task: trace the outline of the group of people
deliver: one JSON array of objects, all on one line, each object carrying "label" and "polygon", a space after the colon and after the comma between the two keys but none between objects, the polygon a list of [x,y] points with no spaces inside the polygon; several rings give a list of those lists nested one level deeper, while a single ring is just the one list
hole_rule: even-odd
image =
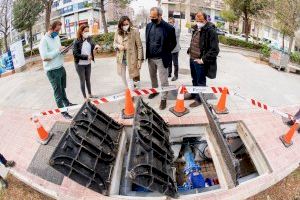
[{"label": "group of people", "polygon": [[[151,82],[153,88],[169,86],[169,77],[173,81],[177,81],[179,68],[178,61],[178,57],[180,49],[179,41],[180,37],[180,30],[175,24],[175,19],[170,17],[168,23],[162,19],[162,9],[158,7],[153,7],[150,11],[150,16],[151,22],[147,24],[145,33],[146,39],[146,56]],[[207,15],[203,12],[198,12],[195,17],[196,21],[196,25],[192,28],[193,32],[189,50],[191,75],[193,86],[206,86],[206,77],[215,79],[217,70],[217,57],[219,52],[218,39],[214,25],[207,20]],[[119,21],[117,30],[114,37],[113,45],[116,51],[116,61],[117,71],[126,87],[127,85],[127,70],[130,79],[134,81],[134,87],[139,87],[141,79],[140,71],[144,60],[143,46],[141,40],[139,30],[133,26],[129,17],[123,16]],[[66,48],[61,45],[59,34],[62,25],[60,21],[54,21],[45,35],[40,42],[39,49],[45,71],[54,91],[54,95],[56,103],[59,108],[75,105],[68,100],[65,90],[66,86],[66,72],[63,66],[64,59],[63,59]],[[77,37],[73,44],[73,52],[75,67],[79,77],[81,91],[84,99],[93,98],[97,98],[92,94],[91,85],[91,62],[94,61],[94,52],[100,47],[93,42],[89,34],[89,27],[86,25],[82,25],[77,32]],[[168,92],[162,92],[159,109],[166,109]],[[190,98],[195,100],[189,107],[198,107],[201,103],[199,95],[194,94]],[[66,118],[71,119],[72,117],[66,111],[61,114]],[[153,100],[158,94],[151,94],[148,98]],[[172,70],[174,64],[174,74],[172,78]],[[87,87],[88,94],[87,95],[85,89]]]}]

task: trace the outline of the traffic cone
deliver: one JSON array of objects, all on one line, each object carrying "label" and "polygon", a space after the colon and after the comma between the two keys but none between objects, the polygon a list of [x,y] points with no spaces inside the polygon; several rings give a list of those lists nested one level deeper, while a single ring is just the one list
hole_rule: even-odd
[{"label": "traffic cone", "polygon": [[135,110],[134,107],[132,98],[131,93],[129,88],[127,88],[125,92],[125,109],[122,110],[122,118],[125,119],[130,119],[134,117]]},{"label": "traffic cone", "polygon": [[38,142],[39,142],[44,145],[48,143],[51,137],[51,136],[44,128],[39,121],[39,119],[38,118],[34,118],[33,121],[35,124],[37,129],[38,135]]},{"label": "traffic cone", "polygon": [[220,114],[228,114],[229,112],[227,108],[226,107],[226,102],[228,91],[228,90],[225,86],[224,89],[223,88],[221,96],[218,103],[218,104],[213,106],[213,108],[215,112],[215,113]]},{"label": "traffic cone", "polygon": [[279,138],[285,146],[286,147],[288,147],[292,145],[293,144],[292,139],[295,132],[298,128],[299,124],[298,123],[294,123],[294,124],[285,135],[280,136]]},{"label": "traffic cone", "polygon": [[184,101],[184,95],[187,91],[185,86],[181,86],[178,91],[178,93],[176,102],[175,107],[170,108],[169,111],[171,112],[178,117],[182,117],[184,115],[189,113],[189,109],[185,108]]}]

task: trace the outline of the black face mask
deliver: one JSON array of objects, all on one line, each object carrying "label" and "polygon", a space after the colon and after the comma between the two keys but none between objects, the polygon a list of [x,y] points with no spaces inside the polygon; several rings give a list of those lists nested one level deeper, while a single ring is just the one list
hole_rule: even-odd
[{"label": "black face mask", "polygon": [[152,23],[158,24],[156,23],[158,23],[158,19],[151,19]]}]

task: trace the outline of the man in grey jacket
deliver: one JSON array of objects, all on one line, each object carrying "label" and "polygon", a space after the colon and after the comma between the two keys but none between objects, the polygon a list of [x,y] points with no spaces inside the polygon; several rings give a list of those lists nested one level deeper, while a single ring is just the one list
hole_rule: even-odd
[{"label": "man in grey jacket", "polygon": [[175,31],[177,44],[173,51],[171,52],[172,54],[172,61],[169,66],[168,67],[169,79],[172,75],[172,63],[173,61],[174,67],[174,77],[170,80],[172,81],[176,81],[178,78],[178,74],[179,66],[178,62],[179,52],[181,48],[179,42],[180,44],[180,36],[181,32],[180,28],[178,28],[175,24],[175,19],[172,17],[170,17],[169,20],[169,24],[175,28]]}]

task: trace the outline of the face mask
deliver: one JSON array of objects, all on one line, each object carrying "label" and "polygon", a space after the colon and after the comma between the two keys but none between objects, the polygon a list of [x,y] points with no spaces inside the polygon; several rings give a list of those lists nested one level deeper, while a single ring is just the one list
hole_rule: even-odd
[{"label": "face mask", "polygon": [[200,29],[206,24],[199,22],[197,22],[197,26],[199,30]]},{"label": "face mask", "polygon": [[152,23],[158,24],[156,23],[158,23],[158,19],[151,19]]},{"label": "face mask", "polygon": [[56,38],[54,37],[58,36],[58,32],[53,32],[50,34],[51,38]]},{"label": "face mask", "polygon": [[126,25],[122,27],[123,31],[127,32],[129,28],[129,25]]},{"label": "face mask", "polygon": [[83,33],[82,37],[83,35],[83,38],[87,39],[89,36],[89,32],[84,32],[86,33]]}]

